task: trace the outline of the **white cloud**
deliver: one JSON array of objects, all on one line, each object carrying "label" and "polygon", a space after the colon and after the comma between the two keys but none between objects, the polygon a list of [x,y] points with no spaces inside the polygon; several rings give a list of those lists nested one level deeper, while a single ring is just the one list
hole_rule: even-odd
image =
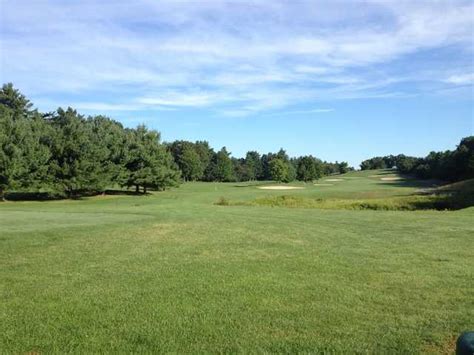
[{"label": "white cloud", "polygon": [[[102,2],[84,0],[79,3],[54,0],[3,3],[0,47],[2,60],[0,81],[12,81],[28,94],[40,98],[66,92],[85,107],[114,111],[140,109],[144,107],[202,107],[232,115],[247,115],[257,112],[279,109],[316,100],[385,97],[411,95],[416,88],[405,90],[401,84],[425,79],[413,65],[419,62],[430,68],[433,78],[445,78],[444,84],[472,84],[472,74],[454,74],[445,72],[455,58],[464,66],[472,64],[474,22],[472,16],[474,4],[468,1],[447,2],[403,1],[332,2],[322,1],[227,1],[183,2],[150,0]],[[441,63],[436,63],[429,54],[413,62],[410,56],[447,47],[451,51]],[[104,100],[101,104],[88,102],[98,94]],[[405,64],[398,67],[392,63],[405,59]]]},{"label": "white cloud", "polygon": [[215,94],[207,93],[185,93],[175,92],[157,96],[153,96],[141,97],[136,100],[139,104],[149,105],[154,106],[160,106],[191,107],[201,107],[208,106],[218,101],[219,101],[219,96]]},{"label": "white cloud", "polygon": [[287,111],[283,111],[275,113],[269,114],[268,115],[274,116],[279,115],[277,116],[286,115],[300,115],[317,114],[334,112],[336,110],[332,108],[314,108],[316,109],[299,110]]},{"label": "white cloud", "polygon": [[474,73],[468,73],[464,74],[452,75],[445,79],[445,82],[458,85],[474,84]]}]

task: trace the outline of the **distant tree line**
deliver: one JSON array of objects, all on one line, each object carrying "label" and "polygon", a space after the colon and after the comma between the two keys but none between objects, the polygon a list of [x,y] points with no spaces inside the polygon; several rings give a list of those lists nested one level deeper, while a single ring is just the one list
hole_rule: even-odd
[{"label": "distant tree line", "polygon": [[281,149],[276,153],[261,154],[255,151],[247,152],[245,158],[233,158],[225,147],[216,152],[212,149],[206,141],[200,141],[192,142],[179,140],[168,144],[168,148],[180,170],[185,181],[209,181],[236,182],[262,180],[270,180],[284,182],[290,182],[295,180],[306,181],[316,180],[326,175],[345,173],[351,169],[346,162],[327,163],[310,155],[294,158],[290,158],[285,150]]},{"label": "distant tree line", "polygon": [[250,151],[241,159],[232,157],[225,147],[216,152],[204,141],[190,142],[182,140],[164,144],[160,140],[160,133],[141,125],[133,129],[124,127],[118,122],[104,116],[93,116],[85,117],[72,108],[62,109],[47,113],[41,113],[32,108],[32,103],[11,84],[4,84],[0,90],[0,199],[4,199],[6,191],[43,192],[60,196],[75,196],[87,193],[100,193],[113,186],[132,188],[137,192],[153,189],[159,190],[178,185],[182,181],[216,181],[221,182],[263,180],[289,182],[294,180],[311,181],[326,175],[344,173],[352,169],[346,162],[338,163],[325,162],[310,155],[291,159],[284,150],[261,155],[255,151]]},{"label": "distant tree line", "polygon": [[406,174],[411,174],[423,179],[439,179],[447,181],[457,181],[465,179],[474,178],[474,136],[463,138],[455,150],[450,150],[442,152],[432,152],[427,156],[423,158],[407,156],[402,154],[395,156],[391,155],[382,157],[376,157],[363,161],[360,166],[362,170],[395,168],[400,172]]}]

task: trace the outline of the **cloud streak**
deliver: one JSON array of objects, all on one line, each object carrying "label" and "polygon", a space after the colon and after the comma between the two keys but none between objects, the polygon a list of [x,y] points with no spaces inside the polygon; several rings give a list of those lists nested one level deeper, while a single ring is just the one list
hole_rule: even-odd
[{"label": "cloud streak", "polygon": [[[321,101],[412,95],[423,92],[428,81],[445,89],[462,84],[472,86],[473,18],[474,5],[468,1],[445,2],[372,1],[362,3],[354,2],[300,1],[296,2],[278,1],[215,1],[197,2],[153,1],[149,0],[108,2],[84,1],[80,3],[65,1],[42,0],[8,4],[3,2],[1,33],[2,62],[1,81],[12,81],[38,100],[65,93],[84,106],[112,111],[167,108],[176,109],[194,107],[207,108],[215,113],[230,116],[242,116],[274,110],[299,111],[285,108]],[[447,78],[443,80],[422,78],[418,67],[421,63],[433,73],[433,78]],[[467,73],[454,74],[447,69],[452,66],[467,68]],[[441,61],[432,60],[429,51],[444,53]],[[85,104],[91,97],[102,102]],[[425,86],[413,85],[422,80]]]}]

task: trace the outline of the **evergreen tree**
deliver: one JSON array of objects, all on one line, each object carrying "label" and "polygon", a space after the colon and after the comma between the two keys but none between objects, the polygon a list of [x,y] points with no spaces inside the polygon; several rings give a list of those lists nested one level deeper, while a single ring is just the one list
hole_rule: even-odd
[{"label": "evergreen tree", "polygon": [[11,109],[12,110],[13,118],[15,119],[28,117],[33,111],[31,110],[33,105],[27,98],[16,89],[14,88],[12,83],[8,83],[3,85],[0,91],[0,104]]},{"label": "evergreen tree", "polygon": [[4,195],[6,191],[14,186],[16,176],[18,176],[22,168],[21,165],[21,153],[20,146],[18,146],[15,134],[15,122],[13,118],[14,111],[4,105],[0,105],[0,198],[2,201],[5,199]]},{"label": "evergreen tree", "polygon": [[142,125],[133,130],[128,130],[128,148],[126,162],[125,161],[126,175],[123,185],[129,187],[134,186],[138,193],[142,186],[146,194],[148,188],[152,188],[162,190],[168,187],[177,185],[179,180],[180,175],[174,163],[171,155],[166,149],[164,145],[160,144],[160,137],[159,133],[153,130],[149,130]]},{"label": "evergreen tree", "polygon": [[10,84],[6,84],[0,91],[0,199],[4,201],[4,192],[9,189],[24,189],[31,191],[40,189],[42,184],[47,181],[48,161],[50,154],[48,147],[44,143],[44,139],[47,135],[45,122],[37,112],[31,110],[31,103]]},{"label": "evergreen tree", "polygon": [[276,156],[272,153],[267,153],[269,154],[263,154],[261,158],[262,175],[261,176],[260,180],[272,180],[272,178],[270,170],[270,164],[271,160]]},{"label": "evergreen tree", "polygon": [[104,168],[100,163],[107,159],[107,154],[102,145],[97,144],[98,139],[94,139],[92,127],[84,118],[71,108],[64,110],[59,108],[56,113],[51,119],[51,124],[55,131],[51,144],[51,148],[52,158],[50,162],[51,173],[55,188],[60,192],[64,192],[67,196],[72,196],[84,191],[99,191],[105,188],[107,182],[104,178]]},{"label": "evergreen tree", "polygon": [[245,162],[248,180],[255,180],[259,179],[263,177],[263,168],[261,158],[259,153],[255,151],[249,151],[246,155]]},{"label": "evergreen tree", "polygon": [[97,116],[93,117],[89,117],[88,122],[92,131],[91,139],[98,152],[96,163],[100,165],[102,172],[101,180],[102,180],[101,186],[111,186],[115,184],[120,184],[124,179],[126,175],[125,165],[124,167],[127,151],[127,136],[123,127],[121,124],[104,116]]},{"label": "evergreen tree", "polygon": [[239,182],[244,181],[248,181],[250,180],[249,175],[248,167],[247,167],[245,159],[241,158],[239,159],[235,158],[231,158],[234,170],[234,179]]}]

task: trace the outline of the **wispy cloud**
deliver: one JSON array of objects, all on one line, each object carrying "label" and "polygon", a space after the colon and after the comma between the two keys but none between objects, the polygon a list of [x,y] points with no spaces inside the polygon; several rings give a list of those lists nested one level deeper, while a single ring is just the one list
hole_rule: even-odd
[{"label": "wispy cloud", "polygon": [[334,112],[336,110],[332,108],[314,108],[316,109],[300,110],[296,110],[280,111],[280,112],[265,114],[268,116],[282,116],[301,115],[305,115],[318,114]]},{"label": "wispy cloud", "polygon": [[[410,96],[426,89],[431,81],[437,90],[441,82],[445,89],[461,84],[473,85],[473,73],[453,74],[448,67],[472,67],[474,21],[472,16],[474,4],[469,1],[444,2],[404,1],[329,2],[325,1],[205,1],[154,1],[150,0],[102,2],[87,0],[76,2],[60,0],[36,0],[17,3],[2,2],[1,40],[2,62],[0,74],[1,81],[12,81],[33,97],[59,96],[62,92],[85,108],[109,111],[201,107],[226,116],[243,116],[285,108],[300,104],[310,105],[316,101],[401,96]],[[421,78],[419,66],[430,69],[433,79]],[[434,60],[428,52],[439,49],[443,60]],[[424,86],[412,85],[422,79]]]},{"label": "wispy cloud", "polygon": [[454,75],[449,76],[445,81],[448,83],[461,85],[472,84],[474,83],[474,72],[470,73]]}]

